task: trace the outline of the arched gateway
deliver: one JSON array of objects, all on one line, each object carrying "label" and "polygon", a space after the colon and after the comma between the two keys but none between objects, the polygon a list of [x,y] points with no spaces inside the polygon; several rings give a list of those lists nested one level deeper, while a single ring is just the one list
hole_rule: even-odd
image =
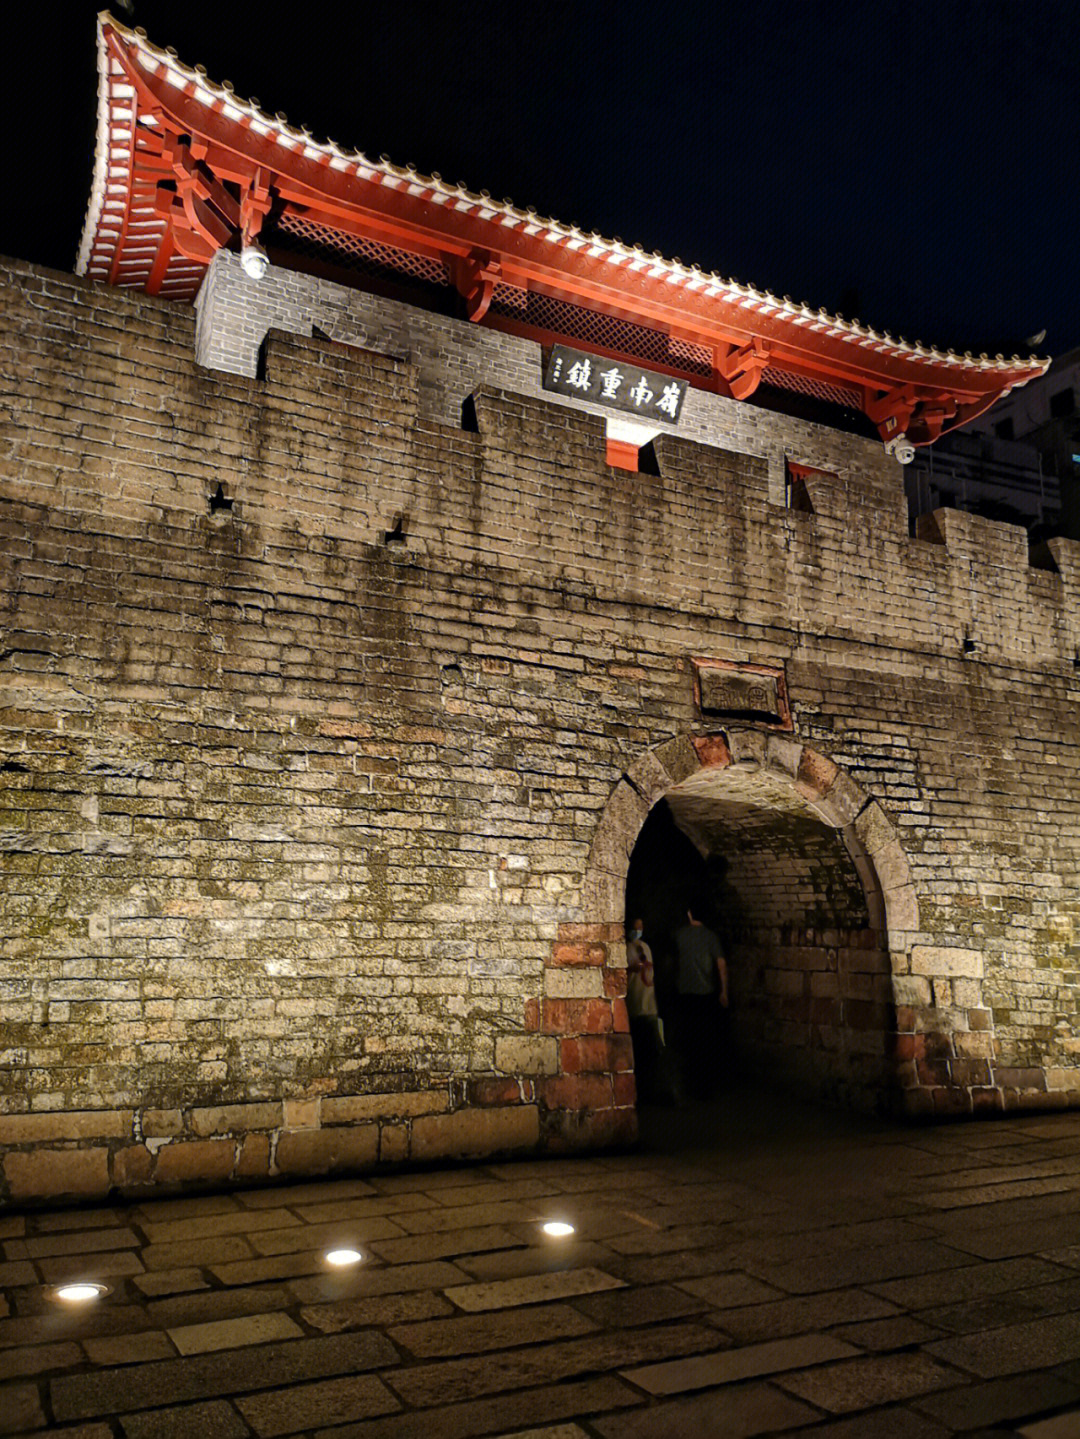
[{"label": "arched gateway", "polygon": [[[916,1076],[897,1037],[897,999],[893,977],[909,974],[912,935],[919,930],[918,904],[905,854],[884,811],[829,758],[781,735],[734,729],[722,733],[674,739],[643,754],[615,787],[598,825],[588,861],[584,906],[589,921],[608,936],[620,932],[626,914],[628,873],[639,863],[634,903],[649,904],[649,859],[639,848],[662,803],[702,858],[702,878],[713,888],[712,901],[725,913],[739,1064],[797,1080],[820,1094],[872,1109],[891,1106]],[[656,874],[652,897],[667,882]]]}]

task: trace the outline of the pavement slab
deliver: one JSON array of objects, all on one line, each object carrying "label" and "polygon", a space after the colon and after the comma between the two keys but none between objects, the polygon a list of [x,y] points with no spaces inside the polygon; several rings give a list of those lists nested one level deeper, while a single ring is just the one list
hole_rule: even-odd
[{"label": "pavement slab", "polygon": [[855,1347],[825,1335],[808,1335],[718,1351],[704,1355],[622,1371],[624,1377],[650,1394],[669,1395],[738,1382],[744,1379],[774,1374],[859,1354]]},{"label": "pavement slab", "polygon": [[1035,1370],[1028,1373],[976,1383],[920,1397],[914,1401],[914,1407],[952,1429],[972,1428],[1009,1423],[1076,1403],[1080,1398],[1080,1386],[1048,1371]]},{"label": "pavement slab", "polygon": [[180,1406],[170,1406],[145,1413],[125,1415],[122,1420],[122,1431],[127,1439],[247,1439],[251,1431],[232,1405],[223,1400]]},{"label": "pavement slab", "polygon": [[602,1439],[701,1439],[710,1435],[722,1435],[726,1439],[742,1439],[813,1423],[819,1416],[815,1410],[766,1384],[755,1384],[728,1388],[720,1394],[712,1393],[662,1401],[642,1410],[621,1413],[594,1421],[593,1428]]},{"label": "pavement slab", "polygon": [[609,1274],[594,1268],[583,1268],[525,1276],[520,1278],[451,1287],[445,1291],[448,1298],[460,1308],[470,1312],[516,1307],[623,1287],[623,1282]]},{"label": "pavement slab", "polygon": [[954,1371],[921,1353],[897,1353],[856,1358],[844,1363],[824,1365],[810,1372],[783,1376],[778,1381],[785,1389],[827,1411],[840,1414],[867,1408],[883,1402],[902,1400],[934,1390],[952,1386],[956,1377]]},{"label": "pavement slab", "polygon": [[[1080,1126],[1024,1115],[924,1128],[824,1111],[760,1092],[682,1111],[642,1112],[644,1141],[637,1152],[466,1165],[4,1216],[0,1221],[0,1433],[68,1435],[68,1439],[472,1439],[664,1439],[796,1435],[825,1439],[1076,1438],[1080,1435]],[[109,1294],[85,1311],[60,1307],[50,1285],[74,1269],[109,1283]],[[349,1237],[364,1251],[364,1263],[343,1271],[326,1267],[324,1249]],[[537,1221],[558,1216],[575,1225],[574,1238],[549,1242]]]}]

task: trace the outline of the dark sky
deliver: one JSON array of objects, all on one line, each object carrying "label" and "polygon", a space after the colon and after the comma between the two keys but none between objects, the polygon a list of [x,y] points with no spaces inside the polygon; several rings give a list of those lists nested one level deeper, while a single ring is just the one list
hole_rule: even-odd
[{"label": "dark sky", "polygon": [[[443,0],[259,5],[230,0],[133,0],[133,19],[158,43],[317,134],[445,176],[578,224],[902,335],[949,348],[1013,352],[1029,334],[1047,328],[1043,354],[1080,345],[1080,2],[1073,0],[747,0],[737,4],[628,0],[564,0],[466,5]],[[80,0],[26,0],[14,25],[7,19],[5,195],[0,227],[0,250],[71,270],[89,190],[95,114],[95,12]]]}]

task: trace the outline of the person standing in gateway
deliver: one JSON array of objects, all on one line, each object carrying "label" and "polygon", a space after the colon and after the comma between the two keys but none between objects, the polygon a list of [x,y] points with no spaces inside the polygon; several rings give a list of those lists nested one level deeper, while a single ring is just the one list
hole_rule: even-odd
[{"label": "person standing in gateway", "polygon": [[681,1055],[691,1089],[697,1097],[706,1097],[715,1092],[720,1069],[718,1005],[726,1010],[728,1003],[728,972],[719,937],[688,909],[687,922],[673,934],[675,957],[674,992],[672,998],[673,1042]]}]

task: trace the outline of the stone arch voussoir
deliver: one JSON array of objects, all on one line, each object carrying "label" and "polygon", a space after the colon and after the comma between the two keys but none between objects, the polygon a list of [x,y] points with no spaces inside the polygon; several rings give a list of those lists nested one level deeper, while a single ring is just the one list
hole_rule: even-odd
[{"label": "stone arch voussoir", "polygon": [[722,733],[676,738],[643,753],[616,784],[598,824],[588,858],[583,895],[585,914],[601,923],[622,925],[627,865],[640,830],[653,805],[680,782],[704,768],[758,767],[788,781],[824,823],[838,831],[870,896],[880,895],[880,925],[887,930],[893,956],[906,955],[913,935],[919,930],[919,904],[908,861],[893,825],[878,803],[838,766],[820,752],[787,737],[750,730],[733,729]]}]

